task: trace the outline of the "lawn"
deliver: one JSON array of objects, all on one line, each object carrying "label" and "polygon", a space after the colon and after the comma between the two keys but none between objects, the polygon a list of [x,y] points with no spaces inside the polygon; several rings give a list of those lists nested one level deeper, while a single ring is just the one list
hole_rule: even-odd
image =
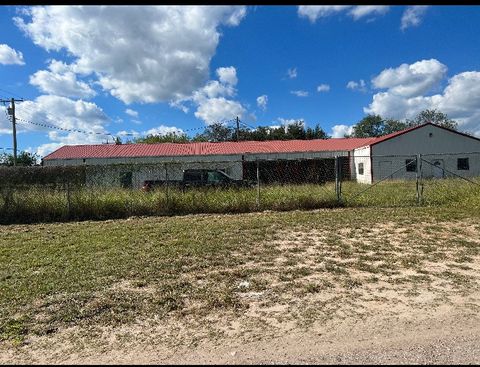
[{"label": "lawn", "polygon": [[[27,344],[32,337],[50,337],[62,330],[73,328],[91,331],[103,327],[120,327],[148,319],[188,321],[192,325],[220,315],[243,319],[253,312],[257,315],[267,315],[273,309],[283,306],[283,311],[275,316],[275,322],[289,321],[306,328],[313,321],[331,318],[340,311],[360,315],[365,313],[357,302],[382,295],[383,291],[393,291],[400,297],[412,300],[420,291],[442,296],[478,290],[480,243],[480,210],[469,205],[379,208],[345,208],[310,211],[271,212],[219,215],[191,215],[168,217],[138,217],[116,220],[0,226],[0,346],[7,347]],[[255,318],[256,322],[265,322],[262,317]]]}]

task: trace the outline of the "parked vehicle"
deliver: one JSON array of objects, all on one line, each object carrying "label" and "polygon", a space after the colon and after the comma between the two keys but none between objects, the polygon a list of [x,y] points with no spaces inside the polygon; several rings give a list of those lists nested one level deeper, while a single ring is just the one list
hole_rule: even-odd
[{"label": "parked vehicle", "polygon": [[150,180],[144,181],[143,187],[151,188],[168,185],[185,189],[197,187],[205,187],[228,188],[234,187],[238,188],[243,187],[250,187],[254,186],[254,183],[244,180],[234,179],[223,171],[215,169],[187,169],[183,171],[183,177],[182,181],[174,180],[167,181],[163,180]]}]

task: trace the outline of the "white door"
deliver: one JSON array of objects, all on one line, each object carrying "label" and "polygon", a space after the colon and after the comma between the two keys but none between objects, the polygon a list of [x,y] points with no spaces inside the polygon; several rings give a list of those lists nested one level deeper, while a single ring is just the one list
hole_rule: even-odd
[{"label": "white door", "polygon": [[443,160],[437,159],[432,162],[433,164],[433,176],[436,178],[443,178],[444,176],[443,164]]}]

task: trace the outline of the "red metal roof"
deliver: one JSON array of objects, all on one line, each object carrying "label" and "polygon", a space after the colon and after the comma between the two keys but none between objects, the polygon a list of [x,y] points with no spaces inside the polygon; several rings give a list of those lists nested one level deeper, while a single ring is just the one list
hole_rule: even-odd
[{"label": "red metal roof", "polygon": [[136,144],[126,144],[118,145],[112,144],[64,146],[58,149],[45,157],[44,160],[67,159],[100,158],[154,157],[167,156],[219,155],[258,153],[282,153],[305,152],[336,151],[350,151],[359,147],[369,145],[374,142],[377,138],[333,138],[331,139],[299,140],[273,141],[253,141],[231,142],[220,142],[216,143],[208,142],[182,143]]}]

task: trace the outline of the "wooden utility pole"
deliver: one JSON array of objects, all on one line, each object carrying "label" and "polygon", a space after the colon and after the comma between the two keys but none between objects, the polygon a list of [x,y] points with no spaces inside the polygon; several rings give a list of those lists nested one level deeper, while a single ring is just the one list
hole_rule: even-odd
[{"label": "wooden utility pole", "polygon": [[10,102],[11,106],[7,109],[8,115],[12,116],[12,124],[13,144],[13,165],[16,166],[17,164],[17,148],[16,127],[15,106],[15,102],[23,102],[23,99],[17,100],[13,98],[9,99],[11,100],[0,100],[0,102],[5,103]]}]

